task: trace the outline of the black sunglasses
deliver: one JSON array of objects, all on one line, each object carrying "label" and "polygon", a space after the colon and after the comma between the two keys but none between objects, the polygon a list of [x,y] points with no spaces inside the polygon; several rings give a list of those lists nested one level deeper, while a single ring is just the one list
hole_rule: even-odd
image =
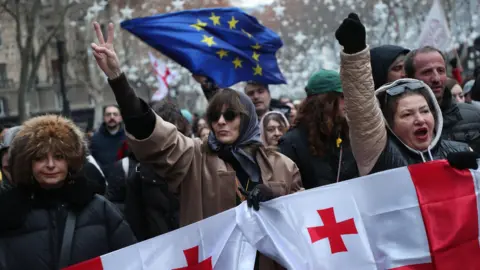
[{"label": "black sunglasses", "polygon": [[209,119],[212,123],[215,122],[216,122],[221,118],[219,117],[223,116],[224,120],[228,122],[233,121],[238,115],[238,113],[231,109],[228,109],[223,112],[214,112],[210,114]]}]

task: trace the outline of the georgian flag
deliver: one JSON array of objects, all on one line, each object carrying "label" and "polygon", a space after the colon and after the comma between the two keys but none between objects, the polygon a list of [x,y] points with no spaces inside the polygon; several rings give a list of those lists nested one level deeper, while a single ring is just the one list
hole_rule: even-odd
[{"label": "georgian flag", "polygon": [[68,270],[135,270],[145,269],[193,270],[231,269],[240,270],[251,270],[254,266],[256,251],[252,246],[248,244],[235,223],[235,208],[174,231],[139,243],[76,265],[66,268]]},{"label": "georgian flag", "polygon": [[480,269],[479,210],[478,198],[480,171],[455,170],[444,161],[436,161],[392,170],[286,196],[262,204],[260,211],[256,212],[244,203],[236,208],[162,236],[154,238],[68,269],[73,270],[94,269],[122,270],[131,269],[205,270],[210,269],[253,269],[255,249],[274,259],[288,269],[311,270],[334,269],[377,270],[391,269],[398,270],[427,270]]},{"label": "georgian flag", "polygon": [[158,88],[155,92],[152,97],[152,101],[160,101],[168,95],[169,88],[169,84],[171,81],[173,75],[169,69],[163,61],[157,58],[149,51],[149,56],[152,66],[154,75],[157,79]]}]

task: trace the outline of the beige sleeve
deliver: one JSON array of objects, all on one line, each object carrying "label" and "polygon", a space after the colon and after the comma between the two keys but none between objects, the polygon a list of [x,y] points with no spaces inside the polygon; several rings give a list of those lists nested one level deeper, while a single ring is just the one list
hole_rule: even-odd
[{"label": "beige sleeve", "polygon": [[156,173],[161,177],[165,178],[169,183],[171,189],[176,190],[179,186],[191,168],[196,154],[200,154],[200,147],[201,141],[187,137],[180,133],[173,124],[165,121],[156,114],[156,122],[154,130],[148,138],[141,140],[135,139],[132,135],[127,133],[128,142],[137,159],[143,163],[152,165]]},{"label": "beige sleeve", "polygon": [[368,175],[376,163],[387,142],[387,132],[385,122],[374,92],[375,91],[371,68],[369,46],[364,50],[355,54],[349,55],[341,52],[341,70],[340,72],[345,99],[345,105],[347,120],[349,125],[351,146],[361,176]]}]

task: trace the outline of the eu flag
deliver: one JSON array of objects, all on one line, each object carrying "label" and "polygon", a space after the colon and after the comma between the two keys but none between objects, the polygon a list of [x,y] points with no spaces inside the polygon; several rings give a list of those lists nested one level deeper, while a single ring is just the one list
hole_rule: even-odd
[{"label": "eu flag", "polygon": [[283,44],[279,36],[271,30],[260,24],[257,19],[236,8],[214,8],[210,9],[190,10],[180,12],[133,19],[122,22],[121,27],[127,30],[154,48],[186,68],[194,74],[207,76],[214,80],[219,87],[228,87],[238,82],[251,80],[266,84],[284,84],[285,80],[279,68],[275,54],[281,48]]}]

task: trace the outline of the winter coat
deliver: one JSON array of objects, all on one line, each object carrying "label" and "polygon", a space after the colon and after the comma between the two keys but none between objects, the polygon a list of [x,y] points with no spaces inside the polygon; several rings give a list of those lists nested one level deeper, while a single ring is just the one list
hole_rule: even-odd
[{"label": "winter coat", "polygon": [[[294,161],[298,167],[300,172],[303,185],[305,189],[308,189],[330,184],[335,183],[337,179],[340,155],[340,148],[336,147],[335,142],[331,142],[328,149],[328,153],[323,156],[315,156],[311,154],[307,129],[298,125],[292,129],[283,136],[279,143],[280,152]],[[358,177],[358,169],[352,152],[350,146],[343,145],[342,161],[340,169],[339,181],[347,180]]]},{"label": "winter coat", "polygon": [[[0,252],[0,269],[19,270],[27,269],[44,270],[56,270],[65,265],[59,265],[67,217],[73,215],[76,219],[70,250],[63,250],[71,255],[66,265],[76,264],[130,245],[136,242],[134,235],[114,205],[95,193],[97,188],[95,181],[88,178],[87,161],[87,148],[83,132],[70,120],[57,115],[45,115],[32,118],[24,122],[21,129],[12,141],[9,151],[9,171],[12,177],[12,185],[4,185],[0,191]],[[32,164],[39,158],[43,158],[54,153],[56,158],[59,153],[68,166],[68,171],[65,178],[61,180],[60,185],[53,185],[48,188],[40,187],[34,176]],[[64,173],[61,169],[57,173]]]},{"label": "winter coat", "polygon": [[179,228],[179,222],[178,218],[179,210],[179,196],[169,191],[168,184],[164,179],[159,177],[151,167],[139,164],[136,165],[133,177],[128,177],[126,185],[125,216],[127,221],[130,225],[138,240],[146,240],[163,234]]},{"label": "winter coat", "polygon": [[[0,210],[0,269],[17,270],[33,269],[38,270],[59,270],[59,259],[62,245],[66,219],[69,210],[76,215],[76,223],[71,248],[71,255],[68,266],[88,260],[136,243],[136,240],[130,228],[114,205],[99,195],[95,195],[89,186],[81,184],[72,184],[57,190],[45,190],[38,187],[33,189],[15,188],[3,189],[0,195],[0,202],[2,206]],[[76,183],[82,182],[77,179]]]},{"label": "winter coat", "polygon": [[440,105],[444,121],[443,125],[442,138],[455,141],[467,143],[472,149],[478,153],[480,153],[480,109],[474,105],[466,103],[456,103],[453,99],[450,91],[446,89],[443,96],[442,103]]},{"label": "winter coat", "polygon": [[375,87],[375,90],[387,83],[389,70],[391,66],[399,55],[405,55],[410,51],[407,49],[399,46],[393,45],[383,45],[370,49],[370,61],[372,70],[372,74]]},{"label": "winter coat", "polygon": [[[374,85],[370,63],[370,53],[367,46],[365,50],[351,55],[341,52],[341,75],[345,101],[346,114],[350,130],[350,138],[352,150],[357,162],[359,172],[361,176],[371,173],[435,159],[444,159],[449,152],[465,151],[469,147],[465,144],[445,141],[441,138],[443,123],[443,117],[439,106],[431,89],[424,83],[436,112],[436,133],[427,151],[419,151],[406,146],[391,130],[385,120],[375,95],[385,95],[385,91],[396,84],[388,84],[374,91]],[[418,80],[404,79],[418,82]]]},{"label": "winter coat", "polygon": [[[122,213],[124,213],[125,207],[127,183],[129,181],[134,181],[130,179],[136,178],[135,169],[138,162],[128,157],[126,157],[118,161],[114,164],[111,170],[110,174],[107,179],[108,184],[107,191],[105,197],[110,201],[115,204]],[[125,161],[128,160],[128,162]],[[124,170],[127,169],[127,171]]]},{"label": "winter coat", "polygon": [[105,176],[108,177],[110,169],[117,160],[117,152],[121,147],[126,138],[124,129],[122,126],[117,133],[113,134],[110,133],[105,126],[105,124],[102,124],[99,129],[92,137],[90,145],[90,150],[92,155],[100,166]]},{"label": "winter coat", "polygon": [[[173,124],[167,122],[150,110],[146,110],[125,118],[131,123],[143,123],[148,125],[148,121],[152,120],[154,125],[153,131],[145,138],[138,139],[127,132],[127,136],[130,147],[141,164],[150,166],[155,170],[155,174],[166,181],[171,192],[180,194],[180,210],[179,219],[180,227],[191,224],[237,206],[237,196],[236,171],[227,163],[214,153],[199,139],[193,139],[185,136],[179,132]],[[262,183],[271,188],[274,195],[279,196],[290,194],[302,189],[300,174],[297,167],[290,159],[283,155],[260,147],[255,154],[255,158],[260,170]],[[118,100],[135,94],[124,75],[109,82]],[[260,270],[276,269],[272,260],[262,257],[260,261]],[[137,100],[143,108],[149,107],[141,99]]]}]

